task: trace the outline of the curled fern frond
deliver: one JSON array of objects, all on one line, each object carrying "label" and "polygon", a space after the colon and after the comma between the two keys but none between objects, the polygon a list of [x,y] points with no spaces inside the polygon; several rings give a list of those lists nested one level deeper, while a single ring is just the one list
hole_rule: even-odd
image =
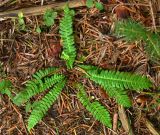
[{"label": "curled fern frond", "polygon": [[130,19],[129,20],[123,21],[118,21],[115,26],[115,34],[122,37],[123,36],[128,41],[133,41],[142,40],[146,43],[145,48],[144,46],[146,52],[148,55],[150,60],[156,63],[160,63],[160,36],[156,33],[152,33],[149,31],[142,25],[141,24],[134,21]]},{"label": "curled fern frond", "polygon": [[110,114],[109,113],[104,106],[103,106],[97,101],[92,102],[92,103],[90,102],[88,97],[85,91],[83,86],[81,85],[76,86],[78,87],[79,91],[77,95],[78,98],[84,107],[92,114],[95,119],[99,121],[107,127],[111,127],[110,128],[112,127]]},{"label": "curled fern frond", "polygon": [[104,88],[109,88],[126,89],[136,90],[149,89],[147,88],[151,87],[151,83],[149,79],[148,79],[144,76],[139,75],[135,74],[133,74],[126,72],[113,71],[103,70],[102,69],[97,67],[84,65],[81,65],[79,66],[87,72],[87,77],[94,81],[95,82],[100,85]]},{"label": "curled fern frond", "polygon": [[50,67],[48,71],[48,69],[44,70],[41,70],[34,75],[33,76],[34,78],[26,83],[26,88],[14,97],[13,102],[17,105],[21,105],[23,103],[27,102],[31,97],[44,91],[47,89],[51,88],[54,84],[60,81],[66,77],[64,75],[56,74],[53,75],[49,77],[44,77],[48,75],[49,75],[55,71],[54,67],[52,70]]},{"label": "curled fern frond", "polygon": [[63,81],[59,82],[56,84],[54,86],[40,101],[36,102],[36,104],[34,106],[30,116],[28,120],[28,124],[27,128],[29,132],[44,116],[50,107],[57,98],[61,92],[65,85],[66,81],[67,80],[61,80]]},{"label": "curled fern frond", "polygon": [[61,57],[63,59],[66,61],[67,68],[71,69],[73,66],[74,60],[75,62],[76,53],[76,49],[74,45],[75,43],[74,44],[73,28],[73,21],[74,11],[69,9],[67,6],[64,10],[64,16],[61,21],[60,24],[60,32],[59,30],[61,38],[62,39],[63,49]]}]

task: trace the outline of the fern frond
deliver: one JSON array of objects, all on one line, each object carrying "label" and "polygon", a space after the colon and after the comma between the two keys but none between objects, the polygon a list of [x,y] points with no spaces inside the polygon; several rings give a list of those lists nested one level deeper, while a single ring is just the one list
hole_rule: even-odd
[{"label": "fern frond", "polygon": [[143,40],[146,44],[144,48],[149,57],[153,62],[160,63],[160,36],[158,34],[154,33],[152,33],[149,31],[142,25],[141,24],[134,21],[130,19],[131,20],[122,21],[118,21],[115,26],[115,33],[119,36],[124,36],[124,38],[128,41],[132,41]]},{"label": "fern frond", "polygon": [[133,74],[125,72],[114,71],[102,70],[102,69],[97,67],[84,65],[80,65],[80,67],[86,71],[88,75],[86,76],[95,82],[100,85],[104,88],[107,88],[128,89],[136,90],[149,89],[147,88],[151,87],[151,83],[149,79],[148,79],[144,76],[139,75],[135,74]]},{"label": "fern frond", "polygon": [[147,35],[148,37],[146,41],[144,42],[146,42],[146,46],[144,47],[146,52],[152,61],[156,63],[160,64],[160,37],[157,33],[151,34],[148,33]]},{"label": "fern frond", "polygon": [[2,80],[0,83],[0,91],[1,91],[6,88],[10,87],[12,85],[10,81],[8,80]]},{"label": "fern frond", "polygon": [[60,22],[60,30],[59,32],[62,40],[63,48],[62,54],[61,57],[63,59],[66,61],[67,68],[70,69],[73,67],[73,64],[75,60],[76,54],[76,49],[74,45],[75,43],[74,44],[73,28],[73,21],[74,11],[69,9],[67,6],[64,10],[64,16]]},{"label": "fern frond", "polygon": [[127,91],[123,89],[117,88],[119,89],[115,88],[105,88],[105,89],[109,96],[115,99],[117,103],[125,107],[131,107],[131,101],[128,96],[127,93]]},{"label": "fern frond", "polygon": [[12,99],[12,95],[10,89],[10,88],[12,85],[12,83],[8,80],[2,80],[0,83],[0,92],[1,94],[5,94],[10,98]]},{"label": "fern frond", "polygon": [[121,37],[123,37],[124,35],[125,40],[130,41],[140,40],[147,39],[146,30],[141,24],[134,21],[130,19],[129,20],[117,21],[115,25],[115,34]]},{"label": "fern frond", "polygon": [[65,85],[66,81],[67,80],[61,80],[63,81],[59,82],[56,84],[54,86],[40,101],[36,102],[36,106],[35,104],[34,107],[28,120],[28,124],[27,128],[29,132],[41,119],[42,119],[50,107],[57,98],[61,92]]},{"label": "fern frond", "polygon": [[[44,91],[47,89],[51,88],[54,84],[60,81],[66,77],[63,75],[55,74],[50,77],[47,77],[43,79],[45,80],[40,80],[39,78],[28,81],[26,85],[26,88],[21,92],[14,97],[13,102],[17,105],[21,105],[23,103],[27,102],[31,97]],[[38,82],[40,83],[37,83]]]},{"label": "fern frond", "polygon": [[110,128],[112,127],[110,114],[109,113],[104,106],[103,106],[97,101],[91,103],[89,100],[89,98],[88,98],[83,86],[82,85],[78,85],[79,92],[78,92],[77,96],[80,101],[85,108],[92,114],[95,119],[99,121],[107,127],[111,127]]},{"label": "fern frond", "polygon": [[[38,81],[47,76],[49,76],[55,73],[55,72],[59,69],[55,67],[52,67],[48,68],[41,70],[38,71],[32,75],[34,79],[38,80],[37,81],[38,83]],[[40,81],[40,82],[41,82],[42,81]]]}]

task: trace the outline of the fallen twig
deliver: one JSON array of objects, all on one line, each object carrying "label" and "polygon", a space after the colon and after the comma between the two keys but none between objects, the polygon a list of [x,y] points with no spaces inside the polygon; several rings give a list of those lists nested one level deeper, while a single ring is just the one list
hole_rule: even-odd
[{"label": "fallen twig", "polygon": [[81,7],[86,5],[85,4],[82,0],[74,0],[67,2],[68,3],[64,2],[56,3],[48,5],[40,6],[36,7],[24,8],[21,9],[8,11],[0,12],[0,21],[3,20],[7,20],[5,19],[17,17],[19,12],[21,12],[25,15],[24,16],[41,15],[42,14],[47,10],[45,9],[52,8],[56,10],[58,10],[63,9],[66,4],[69,4],[67,5],[71,8]]},{"label": "fallen twig", "polygon": [[132,130],[130,124],[129,126],[128,118],[127,117],[123,106],[118,106],[118,109],[119,117],[123,127],[128,134],[129,135],[134,135],[133,131]]}]

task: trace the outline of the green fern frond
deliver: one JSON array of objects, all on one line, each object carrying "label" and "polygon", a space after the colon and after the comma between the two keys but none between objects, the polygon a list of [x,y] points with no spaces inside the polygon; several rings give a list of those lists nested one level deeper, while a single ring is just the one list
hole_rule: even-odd
[{"label": "green fern frond", "polygon": [[109,96],[115,99],[117,103],[125,107],[131,107],[131,101],[128,96],[127,93],[127,91],[123,89],[118,88],[120,89],[114,88],[105,88],[105,89]]},{"label": "green fern frond", "polygon": [[0,83],[0,92],[1,94],[5,94],[10,98],[12,99],[12,95],[10,89],[10,88],[12,85],[12,83],[8,80],[2,80]]},{"label": "green fern frond", "polygon": [[38,71],[32,75],[34,79],[39,80],[40,80],[45,77],[48,76],[49,76],[55,73],[55,72],[59,69],[55,67],[51,67],[49,68],[48,68],[41,70]]},{"label": "green fern frond", "polygon": [[92,114],[95,119],[99,121],[107,127],[111,127],[110,128],[112,127],[110,115],[109,113],[104,106],[103,106],[97,101],[91,103],[89,100],[89,98],[88,98],[83,86],[82,85],[78,85],[79,92],[78,92],[77,96],[80,101],[87,110]]},{"label": "green fern frond", "polygon": [[49,71],[48,69],[44,70],[41,70],[34,75],[33,76],[34,78],[26,83],[26,88],[14,97],[13,102],[17,105],[21,105],[23,103],[27,102],[31,97],[44,91],[47,89],[51,88],[54,84],[60,81],[66,77],[64,75],[56,74],[53,75],[49,77],[44,77],[48,75],[49,75],[55,71],[54,67],[53,69],[49,68]]},{"label": "green fern frond", "polygon": [[73,67],[73,64],[75,60],[76,54],[76,49],[74,45],[75,43],[74,44],[73,28],[73,21],[74,11],[69,9],[67,6],[64,10],[64,16],[61,21],[60,24],[60,31],[59,31],[62,41],[63,47],[63,51],[61,57],[63,59],[66,61],[67,68],[70,69]]},{"label": "green fern frond", "polygon": [[148,79],[144,76],[139,75],[135,74],[133,74],[126,72],[113,71],[103,70],[102,69],[97,67],[84,65],[81,65],[79,66],[87,72],[87,77],[91,79],[93,81],[100,85],[104,88],[110,88],[125,89],[140,90],[145,89],[149,89],[147,88],[151,87],[151,83],[149,79]]},{"label": "green fern frond", "polygon": [[155,34],[150,34],[148,33],[147,35],[148,37],[146,41],[144,42],[146,42],[146,46],[144,47],[146,51],[146,52],[150,58],[153,62],[158,63],[160,64],[160,36],[158,34],[154,33]]},{"label": "green fern frond", "polygon": [[142,25],[141,24],[134,21],[130,19],[131,20],[122,21],[118,21],[115,26],[115,33],[119,36],[124,36],[124,38],[128,41],[132,41],[143,40],[146,44],[144,48],[149,57],[153,62],[160,63],[160,36],[156,33],[152,33],[149,31]]},{"label": "green fern frond", "polygon": [[36,102],[36,106],[35,104],[34,107],[28,120],[28,124],[27,128],[29,132],[44,116],[50,107],[57,98],[61,92],[65,85],[66,81],[67,80],[62,80],[62,81],[54,85],[54,86],[40,101]]},{"label": "green fern frond", "polygon": [[0,91],[1,91],[6,88],[10,87],[12,85],[10,81],[8,80],[2,80],[0,83]]},{"label": "green fern frond", "polygon": [[129,20],[117,21],[115,25],[115,34],[121,37],[124,36],[125,40],[130,41],[140,40],[147,39],[146,30],[141,24],[134,21],[130,19]]}]

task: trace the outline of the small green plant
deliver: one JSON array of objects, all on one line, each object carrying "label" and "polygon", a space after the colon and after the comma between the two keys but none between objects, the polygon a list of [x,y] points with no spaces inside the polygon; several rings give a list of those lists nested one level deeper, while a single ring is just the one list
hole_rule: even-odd
[{"label": "small green plant", "polygon": [[[126,107],[131,107],[131,102],[127,94],[128,90],[135,90],[139,91],[145,89],[147,89],[152,86],[150,81],[144,76],[123,72],[115,71],[110,71],[104,70],[98,67],[90,65],[78,65],[74,66],[76,55],[76,51],[73,33],[73,21],[74,11],[66,7],[64,10],[64,16],[60,22],[60,31],[59,31],[62,41],[63,49],[62,53],[61,58],[65,60],[67,68],[65,72],[72,73],[67,71],[74,68],[86,74],[83,76],[91,80],[102,87],[107,92],[109,96],[115,98],[118,104],[120,104]],[[29,132],[44,116],[47,112],[50,107],[53,103],[58,97],[65,86],[67,79],[67,77],[63,74],[59,68],[56,67],[46,68],[47,69],[40,70],[33,74],[32,79],[27,82],[24,90],[23,90],[14,97],[13,100],[14,103],[19,106],[19,105],[26,104],[26,111],[31,109],[31,113],[29,117],[27,128]],[[84,107],[99,121],[107,127],[112,128],[111,118],[107,108],[97,101],[91,101],[87,95],[82,84],[76,82],[76,89],[78,89],[77,97]],[[30,99],[40,93],[46,94],[39,100],[34,102],[35,103],[30,103]]]},{"label": "small green plant", "polygon": [[124,36],[127,41],[139,41],[141,40],[145,42],[145,47],[144,45],[145,50],[148,55],[150,60],[156,63],[160,64],[160,37],[157,33],[153,33],[147,30],[144,26],[139,23],[136,22],[130,19],[128,20],[118,21],[115,26],[115,31],[116,35],[121,36],[121,37]]},{"label": "small green plant", "polygon": [[52,9],[47,9],[44,14],[43,17],[44,24],[49,27],[53,25],[54,23],[54,21],[57,16],[57,12],[56,12]]},{"label": "small green plant", "polygon": [[23,14],[24,13],[20,12],[18,14],[18,28],[23,31],[27,30],[26,29],[26,27]]},{"label": "small green plant", "polygon": [[103,10],[104,8],[102,3],[100,2],[95,1],[97,0],[88,0],[86,1],[86,5],[88,8],[92,8],[95,7],[99,10]]}]

